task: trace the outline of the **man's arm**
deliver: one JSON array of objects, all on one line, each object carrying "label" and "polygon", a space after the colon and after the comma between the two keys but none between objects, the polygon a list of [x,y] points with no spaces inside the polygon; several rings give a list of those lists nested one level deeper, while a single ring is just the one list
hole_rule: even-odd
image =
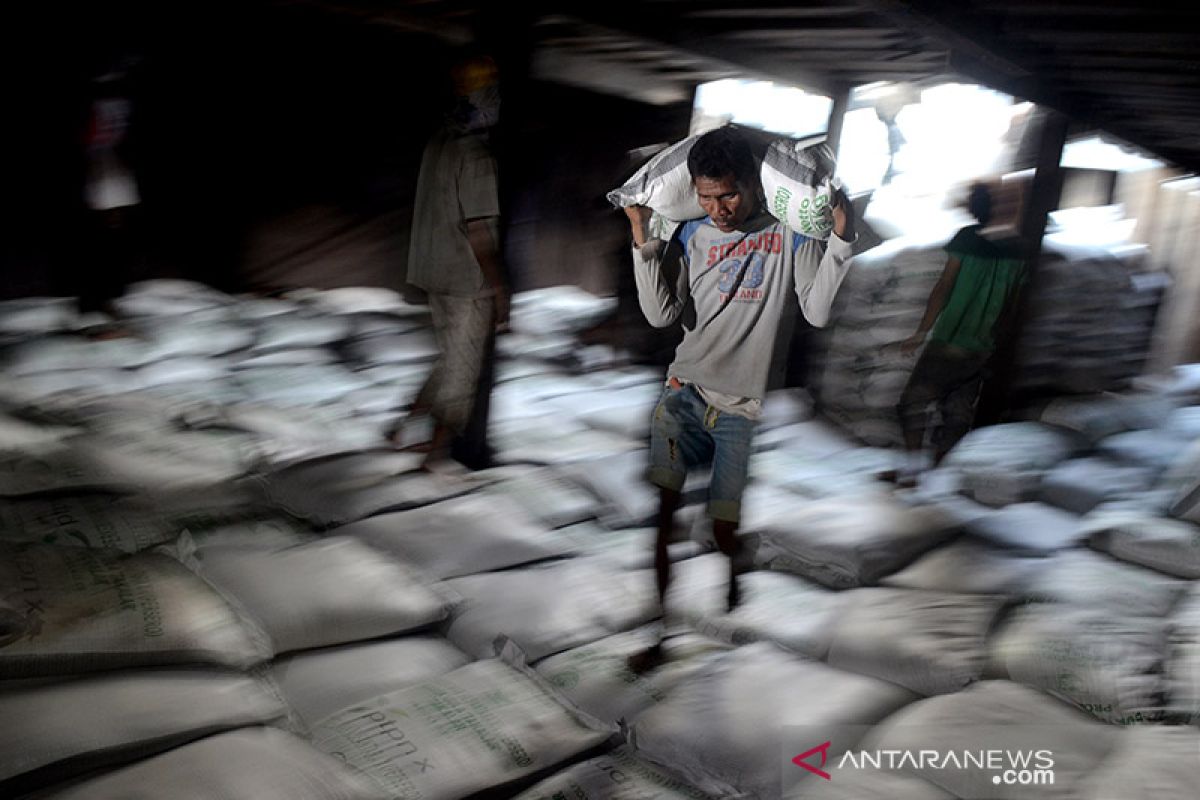
[{"label": "man's arm", "polygon": [[953,255],[948,258],[942,274],[931,292],[923,319],[914,335],[900,343],[900,348],[903,353],[911,355],[923,344],[928,333],[947,303],[955,284],[961,265],[960,259]]},{"label": "man's arm", "polygon": [[[853,253],[853,244],[856,239],[853,208],[840,190],[836,195],[833,208],[834,226],[833,233],[827,243],[823,244],[814,240],[807,240],[795,257],[794,274],[795,289],[803,315],[814,327],[823,327],[829,323],[831,309],[838,290],[849,269],[849,261]],[[815,260],[817,264],[815,271],[811,267]]]},{"label": "man's arm", "polygon": [[647,321],[656,328],[664,328],[675,322],[682,312],[686,299],[686,270],[682,268],[682,249],[676,236],[670,243],[648,239],[648,224],[652,211],[644,206],[634,206],[624,209],[631,225],[635,279],[640,307]]},{"label": "man's arm", "polygon": [[466,221],[466,233],[469,245],[481,269],[487,285],[493,295],[496,317],[495,324],[497,331],[507,329],[509,314],[509,298],[500,263],[499,249],[492,232],[497,218],[478,218]]}]

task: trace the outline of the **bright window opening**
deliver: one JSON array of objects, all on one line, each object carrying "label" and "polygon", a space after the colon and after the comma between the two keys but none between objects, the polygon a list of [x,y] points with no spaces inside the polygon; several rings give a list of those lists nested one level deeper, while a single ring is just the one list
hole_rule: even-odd
[{"label": "bright window opening", "polygon": [[798,87],[756,80],[727,79],[703,84],[696,89],[691,130],[692,135],[703,133],[731,122],[798,138],[826,133],[833,100],[825,96],[806,92]]}]

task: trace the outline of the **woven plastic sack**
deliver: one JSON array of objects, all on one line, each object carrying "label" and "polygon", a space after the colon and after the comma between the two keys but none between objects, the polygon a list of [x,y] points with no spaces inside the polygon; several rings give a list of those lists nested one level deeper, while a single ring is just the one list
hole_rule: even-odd
[{"label": "woven plastic sack", "polygon": [[1200,732],[1193,728],[1162,726],[1136,726],[1124,731],[1115,749],[1081,789],[1081,795],[1096,800],[1152,800],[1169,797],[1185,797],[1193,794],[1200,783]]},{"label": "woven plastic sack", "polygon": [[838,670],[821,663],[798,659],[767,643],[743,646],[712,659],[670,693],[666,700],[643,713],[630,729],[630,740],[640,756],[676,768],[688,779],[699,784],[712,779],[763,800],[781,797],[783,773],[780,768],[780,750],[789,726],[812,728],[844,724],[864,726],[874,724],[913,699],[912,694],[896,685]]},{"label": "woven plastic sack", "polygon": [[513,800],[561,800],[568,797],[577,800],[711,800],[716,797],[730,795],[711,795],[691,785],[662,767],[640,759],[626,747],[619,747],[612,752],[567,768],[516,796]]},{"label": "woven plastic sack", "polygon": [[965,526],[969,533],[992,544],[1020,553],[1032,555],[1044,555],[1075,546],[1087,537],[1079,515],[1038,502],[1023,502],[1010,505],[983,516],[970,520]]},{"label": "woven plastic sack", "polygon": [[874,588],[853,590],[844,598],[834,631],[827,660],[831,666],[891,681],[923,695],[954,692],[981,678],[987,663],[987,634],[1001,607],[1003,599],[985,595],[966,595],[903,589]]},{"label": "woven plastic sack", "polygon": [[574,716],[527,674],[494,659],[469,664],[441,677],[365,701],[330,716],[312,728],[314,746],[359,769],[378,784],[383,796],[422,800],[452,800],[508,784],[574,758],[603,743],[613,731]]},{"label": "woven plastic sack", "polygon": [[1200,441],[1187,450],[1168,471],[1163,480],[1163,488],[1170,491],[1172,495],[1170,514],[1177,518],[1200,524]]},{"label": "woven plastic sack", "polygon": [[40,677],[151,665],[208,664],[245,668],[269,659],[273,653],[265,635],[231,608],[214,590],[176,561],[159,553],[144,552],[126,556],[114,551],[44,545],[0,545],[0,678]]},{"label": "woven plastic sack", "polygon": [[92,769],[141,758],[217,731],[283,719],[286,713],[279,699],[260,682],[238,674],[192,671],[129,671],[0,692],[0,717],[10,722],[0,727],[0,793],[10,796],[20,791],[57,782]]},{"label": "woven plastic sack", "polygon": [[1046,566],[1048,559],[990,546],[967,537],[962,538],[932,550],[901,570],[881,579],[881,585],[901,588],[969,594],[987,594],[1011,597],[1024,596],[1039,570]]},{"label": "woven plastic sack", "polygon": [[772,569],[790,572],[836,589],[870,585],[913,560],[918,555],[944,541],[956,532],[954,522],[933,507],[910,508],[885,495],[866,494],[828,498],[808,503],[760,528],[763,540],[756,559]]},{"label": "woven plastic sack", "polygon": [[657,625],[609,637],[544,659],[537,664],[536,671],[574,705],[591,715],[606,722],[631,721],[648,708],[664,700],[673,688],[702,665],[708,658],[729,648],[725,645],[691,634],[674,635],[662,640],[665,663],[652,671],[640,674],[629,669],[626,659],[660,641],[661,631]]},{"label": "woven plastic sack", "polygon": [[1078,707],[1101,720],[1118,724],[1136,724],[1160,717],[1166,687],[1160,670],[1166,655],[1167,633],[1165,621],[1078,608],[1066,609],[1050,604],[1033,604],[1022,609],[1009,619],[994,641],[992,659],[1001,674],[1026,685],[1038,688]]},{"label": "woven plastic sack", "polygon": [[170,540],[183,529],[161,515],[125,502],[115,495],[96,494],[92,495],[50,495],[0,504],[0,540],[13,543],[26,542],[71,546],[114,549],[129,553],[136,552]]},{"label": "woven plastic sack", "polygon": [[373,516],[338,529],[339,534],[354,537],[381,551],[395,555],[435,578],[442,579],[485,572],[563,556],[569,552],[546,541],[544,528],[530,519],[520,507],[506,497],[480,492],[446,500],[406,511]]},{"label": "woven plastic sack", "polygon": [[1105,552],[1118,559],[1150,568],[1167,574],[1190,579],[1200,579],[1200,526],[1189,522],[1162,517],[1148,513],[1133,511],[1095,512],[1084,519],[1083,524],[1092,548]]},{"label": "woven plastic sack", "polygon": [[648,571],[628,572],[603,559],[588,558],[537,568],[515,569],[448,580],[445,585],[464,599],[446,630],[447,639],[476,659],[495,656],[497,637],[504,635],[521,649],[530,662],[634,628],[651,620],[658,612],[652,572]]},{"label": "woven plastic sack", "polygon": [[1152,470],[1134,465],[1123,465],[1099,458],[1083,458],[1065,462],[1049,472],[1043,478],[1040,490],[1041,499],[1055,506],[1080,514],[1085,514],[1104,502],[1137,495],[1152,488],[1154,484],[1155,474]]},{"label": "woven plastic sack", "polygon": [[1168,682],[1168,709],[1173,716],[1185,722],[1200,724],[1200,589],[1193,588],[1170,616],[1170,648],[1165,671]]},{"label": "woven plastic sack", "polygon": [[1052,785],[1024,786],[993,781],[994,772],[986,769],[940,769],[931,765],[923,769],[907,767],[902,773],[928,780],[957,797],[1020,800],[1034,796],[1052,798],[1074,798],[1081,779],[1091,775],[1115,747],[1121,730],[1088,718],[1070,706],[1057,701],[1036,690],[1008,681],[982,681],[960,692],[925,699],[900,710],[870,732],[857,747],[866,751],[883,750],[957,752],[1050,750],[1053,758],[1054,781]]},{"label": "woven plastic sack", "polygon": [[813,658],[824,658],[840,618],[847,596],[794,575],[770,571],[757,571],[739,575],[740,603],[732,612],[727,611],[728,559],[719,553],[686,560],[680,564],[673,575],[666,602],[668,615],[679,618],[697,632],[723,642],[739,645],[757,641],[770,641],[785,649]]},{"label": "woven plastic sack", "polygon": [[430,581],[406,565],[352,537],[336,536],[279,550],[209,547],[186,559],[205,578],[259,620],[280,653],[358,641],[415,630],[432,625],[448,615],[448,602],[429,587]]},{"label": "woven plastic sack", "polygon": [[276,659],[272,664],[271,675],[292,709],[308,724],[315,724],[330,714],[364,700],[445,674],[465,665],[471,659],[441,637],[415,635],[392,639],[359,643],[292,654]]},{"label": "woven plastic sack", "polygon": [[168,797],[174,800],[212,800],[216,798],[252,798],[256,800],[379,800],[379,789],[338,759],[319,752],[302,739],[280,730],[256,727],[216,735],[47,795],[52,800],[157,800]]},{"label": "woven plastic sack", "polygon": [[[761,153],[760,178],[765,198],[765,210],[798,233],[823,240],[828,238],[833,226],[831,206],[835,189],[834,175],[836,164],[832,149],[824,142],[798,141],[781,137],[766,141],[761,133],[747,132],[753,147]],[[699,136],[693,136],[679,142],[657,154],[620,187],[608,193],[608,199],[616,208],[637,205],[648,206],[666,220],[683,221],[706,216],[699,204],[687,165],[688,154]]]},{"label": "woven plastic sack", "polygon": [[1154,571],[1130,565],[1088,550],[1067,550],[1053,556],[1030,585],[1028,597],[1033,600],[1105,609],[1115,613],[1134,616],[1161,617],[1168,613],[1187,587],[1186,582]]}]

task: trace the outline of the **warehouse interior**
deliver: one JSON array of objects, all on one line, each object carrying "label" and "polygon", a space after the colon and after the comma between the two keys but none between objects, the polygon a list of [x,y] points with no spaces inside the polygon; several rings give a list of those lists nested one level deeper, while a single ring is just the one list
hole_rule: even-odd
[{"label": "warehouse interior", "polygon": [[[792,0],[489,4],[468,0],[252,0],[178,6],[127,1],[4,9],[8,155],[0,307],[0,796],[27,798],[531,799],[770,798],[1154,798],[1191,796],[1200,778],[1200,264],[1200,8],[1122,0]],[[729,563],[713,542],[705,471],[689,476],[674,523],[665,614],[654,591],[658,491],[646,480],[651,422],[682,329],[651,327],[638,307],[627,220],[608,195],[670,145],[728,122],[830,147],[858,222],[853,259],[825,327],[796,330],[756,426],[739,530],[747,565],[737,608],[725,607]],[[426,293],[406,279],[423,148],[444,124],[453,64],[483,53],[498,65],[503,106],[488,139],[499,171],[499,244],[512,307],[478,399],[491,455],[485,468],[443,476],[387,440],[415,404],[440,351]],[[999,227],[1023,244],[1027,275],[1010,337],[990,360],[971,431],[911,489],[894,482],[907,457],[898,406],[917,358],[899,346],[918,325],[966,214],[968,185],[990,186]],[[135,186],[119,251],[102,246],[91,204],[97,96],[124,102],[120,153]],[[119,256],[128,270],[112,306],[99,312],[83,302]],[[665,664],[635,672],[628,659],[662,637]]]}]

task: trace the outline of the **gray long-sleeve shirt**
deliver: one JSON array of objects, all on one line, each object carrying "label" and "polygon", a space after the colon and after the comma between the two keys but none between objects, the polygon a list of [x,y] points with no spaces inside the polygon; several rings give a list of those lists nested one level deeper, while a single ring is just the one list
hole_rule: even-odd
[{"label": "gray long-sleeve shirt", "polygon": [[704,389],[732,397],[761,399],[765,395],[777,338],[795,296],[806,320],[819,328],[828,323],[830,308],[848,268],[853,246],[833,234],[827,244],[799,234],[762,212],[731,233],[723,233],[706,218],[684,223],[665,247],[652,243],[634,252],[635,275],[641,309],[652,326],[665,327],[682,318],[684,333],[669,374]]}]

